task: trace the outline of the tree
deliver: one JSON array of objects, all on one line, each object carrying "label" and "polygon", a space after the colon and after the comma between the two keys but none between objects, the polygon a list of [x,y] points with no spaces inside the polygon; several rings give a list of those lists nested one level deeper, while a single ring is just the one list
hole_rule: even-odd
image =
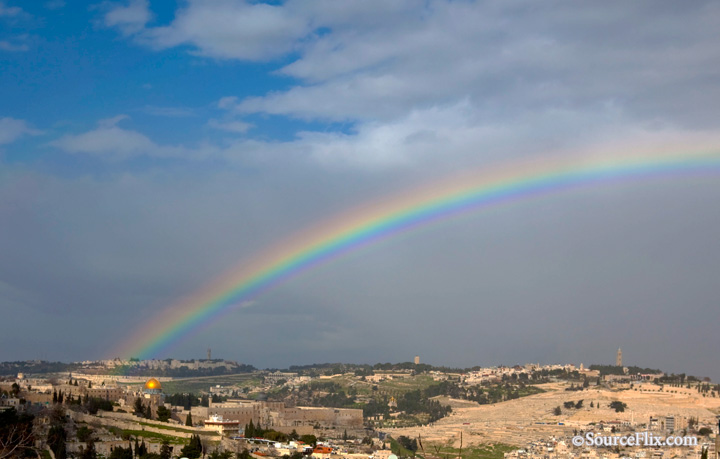
[{"label": "tree", "polygon": [[65,459],[66,455],[66,432],[63,426],[52,426],[48,432],[47,443],[57,459]]},{"label": "tree", "polygon": [[92,398],[86,398],[84,404],[85,409],[91,414],[94,415],[100,410],[111,412],[113,411],[113,404],[108,400],[94,397]]},{"label": "tree", "polygon": [[231,459],[233,455],[231,451],[220,452],[216,450],[209,454],[208,457],[210,459]]},{"label": "tree", "polygon": [[[33,452],[34,439],[33,430],[33,416],[25,414],[18,415],[15,408],[0,412],[0,459],[15,457],[23,457],[31,454],[35,456]],[[63,449],[64,447],[64,437],[63,439]]]},{"label": "tree", "polygon": [[148,454],[148,450],[143,439],[139,446],[136,449],[136,455],[139,457],[143,457],[147,455]]},{"label": "tree", "polygon": [[144,417],[148,419],[152,419],[152,413],[150,404],[149,403],[146,407],[144,415]]},{"label": "tree", "polygon": [[93,431],[89,428],[88,427],[83,425],[77,429],[76,434],[78,441],[82,442],[86,442],[92,435]]},{"label": "tree", "polygon": [[171,459],[172,452],[172,448],[169,445],[169,443],[166,439],[162,444],[160,451],[160,458],[163,459]]},{"label": "tree", "polygon": [[610,403],[609,407],[613,409],[617,412],[624,412],[628,405],[624,403],[619,401],[614,401]]},{"label": "tree", "polygon": [[556,416],[560,416],[562,413],[561,407],[560,406],[556,406],[553,410],[553,414]]},{"label": "tree", "polygon": [[95,447],[94,442],[91,437],[86,444],[85,448],[82,451],[79,456],[80,459],[97,459],[97,453]]},{"label": "tree", "polygon": [[707,436],[711,434],[713,430],[707,427],[703,427],[698,430],[698,435],[703,436]]},{"label": "tree", "polygon": [[273,430],[267,430],[269,431],[265,431],[263,437],[267,439],[272,441],[279,442],[286,441],[287,439],[287,435],[281,432],[280,432]]},{"label": "tree", "polygon": [[193,422],[191,413],[188,413],[186,417],[185,425],[188,426],[193,426]]},{"label": "tree", "polygon": [[144,416],[145,412],[145,409],[141,397],[140,399],[139,397],[135,399],[134,406],[134,414],[137,416]]},{"label": "tree", "polygon": [[582,399],[580,400],[575,404],[575,408],[578,409],[582,408],[583,404],[583,400]]},{"label": "tree", "polygon": [[404,448],[414,453],[417,449],[418,448],[417,441],[416,439],[412,439],[406,436],[400,436],[397,438],[397,442]]},{"label": "tree", "polygon": [[129,444],[128,447],[124,448],[120,446],[113,448],[109,457],[109,459],[133,459],[133,452],[132,448]]},{"label": "tree", "polygon": [[162,422],[167,422],[170,418],[171,414],[170,410],[163,405],[160,405],[157,410],[157,419]]},{"label": "tree", "polygon": [[203,454],[202,443],[199,435],[192,435],[188,444],[181,449],[180,456],[182,457],[186,457],[189,459],[197,459]]},{"label": "tree", "polygon": [[252,419],[248,422],[250,423],[246,424],[244,434],[245,438],[253,438],[255,434],[255,430]]},{"label": "tree", "polygon": [[201,406],[204,407],[209,407],[209,399],[206,393],[201,397]]},{"label": "tree", "polygon": [[304,443],[312,446],[315,447],[317,443],[317,437],[314,435],[310,434],[306,434],[301,436],[300,437],[300,441],[304,442]]}]

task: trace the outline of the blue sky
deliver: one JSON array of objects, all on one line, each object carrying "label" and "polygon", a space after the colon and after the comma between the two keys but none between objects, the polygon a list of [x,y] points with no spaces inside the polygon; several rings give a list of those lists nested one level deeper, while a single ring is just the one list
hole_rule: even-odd
[{"label": "blue sky", "polygon": [[[1,360],[37,358],[67,360],[103,357],[132,330],[161,310],[262,249],[338,212],[456,174],[551,154],[581,158],[621,152],[717,148],[720,56],[720,7],[711,2],[606,2],[594,5],[522,2],[325,0],[264,3],[229,0],[46,2],[0,0],[0,311],[35,330],[14,329],[0,336]],[[625,185],[469,216],[369,249],[294,280],[253,304],[186,338],[169,353],[177,357],[201,357],[209,345],[217,355],[265,367],[326,361],[402,361],[420,353],[427,362],[449,365],[506,364],[536,362],[610,363],[621,345],[629,363],[714,376],[707,363],[717,366],[717,274],[720,249],[714,236],[720,217],[715,210],[720,188],[715,179]],[[286,338],[267,343],[261,354],[247,352],[270,323]],[[297,330],[322,329],[311,336]]]}]

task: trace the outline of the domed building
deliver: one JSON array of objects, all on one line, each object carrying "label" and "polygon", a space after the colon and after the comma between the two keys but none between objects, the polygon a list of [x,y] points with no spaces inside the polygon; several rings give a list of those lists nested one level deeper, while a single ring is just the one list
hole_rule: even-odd
[{"label": "domed building", "polygon": [[147,394],[162,394],[162,388],[161,384],[156,378],[151,378],[145,383],[143,392]]},{"label": "domed building", "polygon": [[155,378],[149,378],[144,385],[141,396],[147,401],[143,404],[150,404],[151,415],[152,419],[156,419],[158,407],[165,404],[164,399],[165,397],[162,391],[162,384]]}]

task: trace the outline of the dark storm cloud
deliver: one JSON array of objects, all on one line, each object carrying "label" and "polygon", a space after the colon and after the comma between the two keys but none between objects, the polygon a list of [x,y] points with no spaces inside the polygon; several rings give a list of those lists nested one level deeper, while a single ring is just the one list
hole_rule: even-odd
[{"label": "dark storm cloud", "polygon": [[[45,338],[33,340],[23,331],[10,330],[0,341],[17,358],[79,359],[100,357],[147,319],[244,259],[311,224],[352,207],[465,170],[555,152],[576,156],[675,145],[678,151],[716,144],[720,49],[717,45],[720,9],[714,3],[612,2],[592,5],[571,3],[429,2],[420,10],[415,2],[290,2],[272,7],[226,2],[187,2],[166,26],[151,25],[147,3],[134,0],[104,19],[135,43],[156,50],[182,45],[211,60],[256,61],[292,52],[297,57],[272,69],[293,79],[289,86],[250,98],[228,97],[219,102],[224,127],[211,131],[236,137],[198,139],[196,146],[156,141],[151,126],[135,126],[123,115],[50,139],[44,149],[72,161],[109,160],[109,174],[53,174],[40,165],[7,165],[0,175],[0,307]],[[209,345],[215,354],[265,367],[328,361],[368,362],[410,360],[416,353],[431,364],[464,366],[538,362],[610,363],[620,345],[631,364],[719,377],[714,350],[720,343],[712,328],[720,316],[716,307],[720,251],[716,238],[720,189],[716,176],[696,179],[679,178],[590,189],[490,209],[385,241],[297,277],[252,302],[238,304],[221,319],[182,339],[168,354],[178,357],[200,357]],[[282,139],[244,136],[255,131],[246,115],[309,119],[305,130],[286,133]],[[245,13],[262,20],[240,38],[206,21]],[[30,125],[14,118],[4,150]],[[214,117],[198,124],[218,127]],[[326,120],[348,122],[341,129]]]}]

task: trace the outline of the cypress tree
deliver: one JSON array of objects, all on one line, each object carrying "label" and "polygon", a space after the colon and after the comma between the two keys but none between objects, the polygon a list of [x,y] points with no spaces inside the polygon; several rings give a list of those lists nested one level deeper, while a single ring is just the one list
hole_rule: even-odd
[{"label": "cypress tree", "polygon": [[167,440],[164,440],[162,444],[160,451],[160,455],[161,459],[171,459],[172,451],[172,450]]}]

